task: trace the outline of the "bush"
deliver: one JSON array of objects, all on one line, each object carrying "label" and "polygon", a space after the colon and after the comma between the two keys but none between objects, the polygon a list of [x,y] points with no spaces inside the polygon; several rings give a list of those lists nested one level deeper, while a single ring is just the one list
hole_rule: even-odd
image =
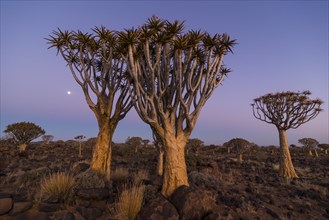
[{"label": "bush", "polygon": [[144,185],[137,184],[133,184],[131,188],[128,188],[127,185],[124,185],[123,189],[115,205],[115,217],[118,219],[126,219],[131,220],[135,219],[141,208],[143,204],[144,195],[145,187]]},{"label": "bush", "polygon": [[77,175],[76,178],[77,186],[78,184],[79,188],[86,188],[84,189],[93,188],[104,188],[105,186],[105,178],[103,174],[98,173],[90,168],[84,172]]},{"label": "bush", "polygon": [[147,170],[143,169],[142,170],[138,170],[137,173],[134,174],[133,177],[134,182],[138,184],[139,183],[140,183],[144,180],[148,180],[149,178],[149,172]]},{"label": "bush", "polygon": [[126,181],[129,175],[129,171],[125,168],[117,168],[111,172],[111,177],[110,175],[111,180],[116,181],[122,182]]},{"label": "bush", "polygon": [[74,177],[68,174],[64,173],[60,172],[62,173],[55,173],[50,176],[49,176],[42,181],[40,186],[41,190],[41,199],[48,201],[62,202],[66,202],[71,194],[75,185],[75,182]]}]

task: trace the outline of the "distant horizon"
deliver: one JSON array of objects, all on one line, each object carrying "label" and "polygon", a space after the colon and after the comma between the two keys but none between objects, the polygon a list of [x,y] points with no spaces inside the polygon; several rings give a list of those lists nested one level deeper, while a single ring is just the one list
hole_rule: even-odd
[{"label": "distant horizon", "polygon": [[[61,56],[56,56],[56,50],[49,49],[45,39],[58,27],[64,30],[90,32],[93,27],[102,25],[112,30],[121,30],[141,25],[153,15],[172,21],[176,19],[186,22],[185,32],[192,29],[206,31],[213,35],[217,33],[227,33],[238,42],[233,52],[224,58],[225,65],[232,70],[221,86],[216,89],[203,108],[190,138],[197,138],[208,144],[220,145],[234,138],[243,138],[260,146],[279,145],[279,135],[275,126],[260,121],[253,117],[251,106],[253,99],[269,93],[285,91],[301,91],[308,90],[312,92],[311,99],[319,98],[323,100],[323,111],[314,119],[296,129],[287,130],[288,144],[298,145],[298,139],[306,137],[314,138],[321,143],[329,143],[329,43],[328,1],[168,1],[66,1],[1,1],[0,74],[0,123],[1,137],[6,126],[15,122],[30,121],[40,126],[57,140],[69,140],[80,134],[90,137],[96,137],[98,132],[97,120],[86,103],[82,90],[74,80],[69,69]],[[113,137],[114,142],[123,143],[128,136],[138,136],[152,141],[152,134],[149,126],[140,119],[133,108],[118,125]]]}]

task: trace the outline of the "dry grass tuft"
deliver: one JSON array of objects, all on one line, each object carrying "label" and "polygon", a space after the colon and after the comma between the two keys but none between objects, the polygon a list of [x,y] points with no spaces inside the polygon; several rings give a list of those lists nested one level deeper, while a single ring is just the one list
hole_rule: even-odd
[{"label": "dry grass tuft", "polygon": [[274,171],[279,171],[280,167],[280,164],[278,163],[276,163],[272,165]]},{"label": "dry grass tuft", "polygon": [[111,180],[116,181],[123,181],[127,180],[127,179],[129,175],[129,171],[125,168],[117,168],[111,172]]},{"label": "dry grass tuft", "polygon": [[135,219],[141,208],[143,204],[145,186],[140,184],[134,184],[129,188],[128,189],[127,185],[124,185],[123,189],[115,205],[115,217],[118,219],[131,220]]},{"label": "dry grass tuft", "polygon": [[149,178],[149,172],[147,170],[143,169],[142,170],[138,170],[137,173],[134,174],[133,179],[136,184],[140,183],[144,180],[150,179]]},{"label": "dry grass tuft", "polygon": [[62,202],[66,202],[72,192],[75,185],[75,178],[70,175],[62,172],[60,173],[55,173],[47,177],[42,181],[40,186],[41,190],[40,192],[41,194],[41,199]]}]

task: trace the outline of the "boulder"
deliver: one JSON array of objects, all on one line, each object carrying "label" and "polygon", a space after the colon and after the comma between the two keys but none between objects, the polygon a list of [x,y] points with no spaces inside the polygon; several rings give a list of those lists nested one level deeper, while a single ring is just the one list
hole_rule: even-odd
[{"label": "boulder", "polygon": [[76,196],[80,198],[91,200],[103,200],[108,198],[109,196],[109,189],[107,188],[90,188],[88,189],[80,189],[76,192]]},{"label": "boulder", "polygon": [[58,211],[63,209],[62,205],[58,203],[40,203],[39,206],[39,211],[42,212],[53,212]]},{"label": "boulder", "polygon": [[17,215],[26,211],[32,208],[33,204],[32,202],[15,202],[12,209],[8,214],[12,216]]},{"label": "boulder", "polygon": [[9,212],[12,209],[13,205],[13,199],[10,194],[0,194],[0,216],[5,214]]},{"label": "boulder", "polygon": [[96,208],[88,208],[79,206],[78,208],[77,206],[77,211],[87,220],[92,220],[96,219],[102,215],[102,211]]},{"label": "boulder", "polygon": [[181,220],[190,219],[201,219],[207,216],[211,213],[216,212],[217,206],[214,200],[209,192],[192,187],[185,186],[181,186],[175,190],[173,194],[169,197],[169,201],[175,206],[178,211]]},{"label": "boulder", "polygon": [[173,205],[160,194],[157,194],[156,198],[153,199],[148,202],[142,209],[139,215],[138,219],[141,220],[177,220],[179,219],[179,215],[176,209]]}]

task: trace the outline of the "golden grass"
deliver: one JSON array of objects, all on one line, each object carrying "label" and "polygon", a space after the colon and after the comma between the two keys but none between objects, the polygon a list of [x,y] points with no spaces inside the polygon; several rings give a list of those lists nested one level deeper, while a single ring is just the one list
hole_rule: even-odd
[{"label": "golden grass", "polygon": [[143,204],[144,195],[145,187],[144,185],[134,183],[129,189],[127,185],[124,185],[123,189],[118,199],[115,204],[115,217],[118,219],[127,220],[131,220],[135,219],[141,208]]},{"label": "golden grass", "polygon": [[142,170],[138,170],[137,173],[134,174],[133,178],[135,183],[137,183],[137,184],[142,182],[143,180],[147,180],[149,177],[149,172],[147,170],[143,169]]},{"label": "golden grass", "polygon": [[67,201],[75,185],[75,179],[71,175],[61,172],[59,173],[55,173],[45,178],[41,183],[40,187],[41,199],[47,199],[56,200],[60,202],[64,202]]},{"label": "golden grass", "polygon": [[129,171],[125,168],[117,168],[111,172],[111,180],[116,181],[124,181],[128,178],[129,174]]}]

